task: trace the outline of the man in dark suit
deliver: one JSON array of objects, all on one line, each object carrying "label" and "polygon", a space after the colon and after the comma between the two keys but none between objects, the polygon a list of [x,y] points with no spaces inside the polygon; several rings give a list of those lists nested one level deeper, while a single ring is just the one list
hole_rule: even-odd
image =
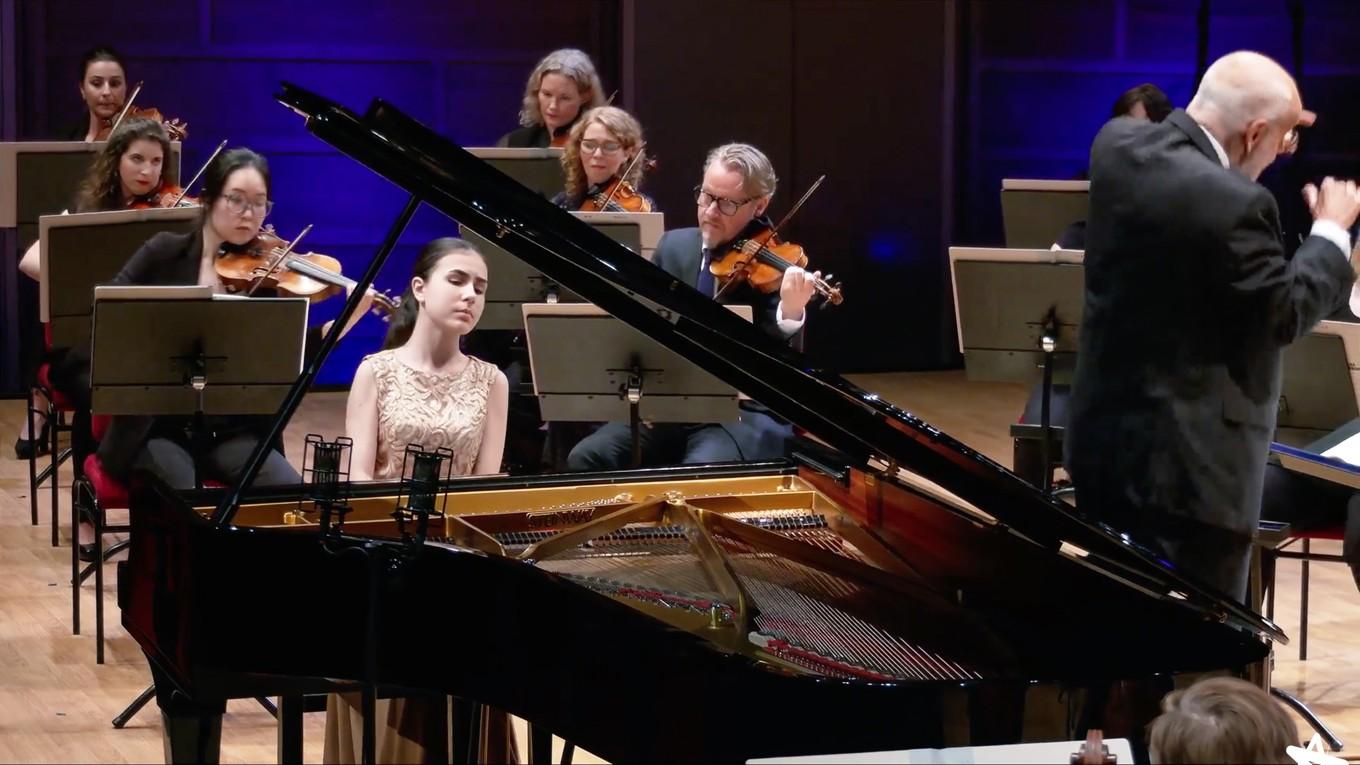
[{"label": "man in dark suit", "polygon": [[[745,284],[732,284],[721,290],[709,270],[710,258],[721,257],[732,244],[771,224],[763,217],[778,183],[769,159],[754,146],[728,143],[708,153],[702,183],[695,188],[698,227],[666,231],[655,250],[652,262],[681,281],[726,304],[745,304],[753,308],[753,321],[766,332],[782,341],[794,341],[806,321],[806,308],[819,275],[791,265],[785,272],[778,293],[762,294]],[[782,457],[791,427],[757,405],[743,401],[739,421],[728,423],[659,423],[642,427],[640,437],[644,464],[701,463]],[[608,423],[576,445],[567,457],[569,470],[607,470],[628,467],[631,453],[631,431],[625,423]]]},{"label": "man in dark suit", "polygon": [[1210,66],[1192,103],[1160,123],[1131,119],[1112,119],[1096,137],[1091,152],[1091,186],[1085,269],[1086,299],[1064,454],[1081,510],[1148,545],[1203,582],[1244,601],[1252,537],[1259,522],[1264,468],[1278,401],[1282,350],[1346,301],[1354,281],[1347,228],[1355,221],[1360,203],[1355,184],[1326,179],[1320,188],[1305,189],[1316,224],[1292,259],[1285,259],[1276,200],[1255,179],[1280,154],[1294,150],[1298,126],[1311,124],[1315,116],[1303,110],[1295,81],[1276,63],[1258,54],[1238,51]]}]

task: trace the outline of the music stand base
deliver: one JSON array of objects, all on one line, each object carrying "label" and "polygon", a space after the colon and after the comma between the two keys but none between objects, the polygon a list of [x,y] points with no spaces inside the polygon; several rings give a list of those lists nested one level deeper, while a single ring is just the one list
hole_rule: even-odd
[{"label": "music stand base", "polygon": [[1318,735],[1324,740],[1331,751],[1336,752],[1343,748],[1343,742],[1333,734],[1323,721],[1314,714],[1306,704],[1292,694],[1275,687],[1270,687],[1270,694],[1283,702],[1301,716]]}]

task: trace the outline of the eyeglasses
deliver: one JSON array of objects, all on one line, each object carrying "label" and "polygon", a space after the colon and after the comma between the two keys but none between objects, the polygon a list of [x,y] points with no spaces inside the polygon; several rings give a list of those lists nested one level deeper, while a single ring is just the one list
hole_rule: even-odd
[{"label": "eyeglasses", "polygon": [[613,141],[600,142],[593,139],[582,139],[580,143],[581,152],[585,154],[592,154],[599,150],[606,154],[613,154],[618,152],[623,148],[620,143]]},{"label": "eyeglasses", "polygon": [[1280,153],[1290,155],[1296,151],[1299,145],[1300,138],[1300,134],[1297,126],[1287,131],[1282,139]]},{"label": "eyeglasses", "polygon": [[243,196],[236,194],[227,194],[222,198],[228,210],[237,215],[243,215],[248,207],[259,217],[264,218],[271,212],[274,205],[272,200],[261,202],[250,202]]},{"label": "eyeglasses", "polygon": [[703,190],[701,185],[694,187],[695,200],[700,209],[706,209],[715,202],[720,213],[727,216],[733,216],[740,208],[754,200],[754,197],[739,201],[714,196]]}]

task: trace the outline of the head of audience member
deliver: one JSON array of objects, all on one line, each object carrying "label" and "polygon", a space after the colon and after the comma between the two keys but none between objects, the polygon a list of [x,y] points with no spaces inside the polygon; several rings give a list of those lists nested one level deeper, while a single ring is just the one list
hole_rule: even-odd
[{"label": "head of audience member", "polygon": [[604,104],[603,88],[595,66],[587,54],[577,49],[560,49],[550,53],[539,62],[528,78],[520,115],[520,124],[526,127],[538,125],[544,126],[552,137],[561,128],[572,125],[584,111]]},{"label": "head of audience member", "polygon": [[1283,67],[1268,57],[1251,51],[1238,51],[1226,55],[1214,62],[1205,73],[1198,90],[1187,109],[1189,115],[1214,136],[1226,152],[1230,166],[1254,181],[1282,154],[1292,153],[1298,144],[1298,128],[1311,125],[1317,116],[1304,109],[1296,82]]},{"label": "head of audience member", "polygon": [[1111,111],[1111,118],[1128,116],[1160,122],[1174,109],[1167,95],[1157,86],[1150,83],[1144,83],[1126,91],[1116,100]]},{"label": "head of audience member", "polygon": [[1171,692],[1162,701],[1162,714],[1150,725],[1149,756],[1154,765],[1214,763],[1292,763],[1286,752],[1287,747],[1299,745],[1298,729],[1285,710],[1266,692],[1259,687],[1240,679],[1229,677],[1215,677],[1199,681],[1189,688]]},{"label": "head of audience member", "polygon": [[455,237],[442,237],[427,244],[417,257],[410,280],[399,307],[390,318],[389,329],[384,342],[384,349],[405,345],[419,326],[432,330],[441,337],[459,338],[475,329],[485,306],[485,294],[488,284],[488,269],[483,255],[468,241]]},{"label": "head of audience member", "polygon": [[697,216],[703,247],[710,248],[733,241],[754,218],[764,214],[776,189],[778,180],[769,159],[758,149],[748,144],[733,143],[720,146],[710,151],[705,162],[702,182],[695,190]]}]

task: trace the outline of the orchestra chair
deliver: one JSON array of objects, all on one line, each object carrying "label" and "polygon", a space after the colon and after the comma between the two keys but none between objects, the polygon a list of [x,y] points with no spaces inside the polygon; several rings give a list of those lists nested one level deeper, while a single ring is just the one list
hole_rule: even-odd
[{"label": "orchestra chair", "polygon": [[1291,530],[1288,536],[1279,544],[1263,553],[1269,562],[1265,564],[1268,578],[1266,586],[1268,593],[1266,616],[1273,620],[1275,596],[1274,577],[1275,561],[1279,559],[1301,560],[1300,583],[1300,598],[1299,661],[1306,661],[1308,640],[1309,575],[1311,562],[1346,562],[1342,555],[1314,552],[1311,548],[1311,541],[1316,540],[1342,541],[1344,529],[1341,524],[1330,526]]},{"label": "orchestra chair", "polygon": [[52,386],[50,382],[50,364],[44,363],[39,368],[34,386],[43,392],[48,404],[45,410],[36,409],[31,388],[28,395],[28,413],[29,434],[33,434],[34,416],[40,414],[45,416],[47,424],[42,435],[48,438],[47,449],[51,462],[40,470],[36,467],[39,456],[36,450],[29,458],[29,487],[32,525],[38,525],[38,496],[44,483],[51,487],[51,545],[56,548],[59,544],[58,516],[59,512],[59,489],[58,482],[60,465],[72,457],[73,444],[62,450],[59,445],[62,433],[74,434],[73,422],[77,414],[76,406],[70,399]]}]

